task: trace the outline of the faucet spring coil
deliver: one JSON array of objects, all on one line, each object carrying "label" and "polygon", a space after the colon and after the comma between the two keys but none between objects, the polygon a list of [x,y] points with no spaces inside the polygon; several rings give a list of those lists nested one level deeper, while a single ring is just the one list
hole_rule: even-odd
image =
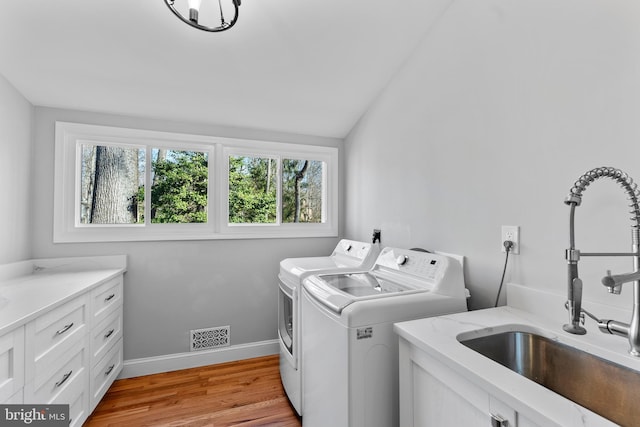
[{"label": "faucet spring coil", "polygon": [[568,204],[573,203],[580,205],[582,194],[589,185],[596,180],[602,177],[606,177],[612,179],[621,185],[627,194],[630,204],[629,204],[631,219],[634,228],[640,228],[640,204],[639,206],[640,193],[638,186],[630,176],[619,169],[611,167],[599,167],[591,170],[579,177],[570,190],[570,194],[564,202]]}]

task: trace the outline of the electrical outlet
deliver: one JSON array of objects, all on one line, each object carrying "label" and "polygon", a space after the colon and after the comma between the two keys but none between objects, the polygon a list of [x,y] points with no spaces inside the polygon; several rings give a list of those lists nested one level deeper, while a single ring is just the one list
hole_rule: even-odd
[{"label": "electrical outlet", "polygon": [[519,226],[504,226],[503,224],[501,232],[501,239],[500,243],[501,247],[501,252],[507,252],[504,246],[504,242],[508,240],[509,241],[513,242],[513,246],[510,251],[511,254],[519,254],[520,249],[519,232]]},{"label": "electrical outlet", "polygon": [[373,231],[372,242],[374,243],[379,242],[377,243],[381,243],[381,230],[379,229],[374,229]]}]

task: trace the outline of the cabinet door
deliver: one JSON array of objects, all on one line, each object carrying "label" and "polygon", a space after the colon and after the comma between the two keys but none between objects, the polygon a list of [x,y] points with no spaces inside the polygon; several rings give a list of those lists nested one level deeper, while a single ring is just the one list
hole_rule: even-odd
[{"label": "cabinet door", "polygon": [[122,305],[117,310],[109,315],[105,320],[91,329],[91,362],[90,366],[95,366],[110,350],[122,337],[122,318],[123,320]]},{"label": "cabinet door", "polygon": [[24,384],[24,362],[25,358],[24,347],[24,326],[5,334],[0,337],[0,402],[8,402],[11,398],[15,399],[15,395],[21,390]]},{"label": "cabinet door", "polygon": [[99,286],[91,292],[92,327],[100,323],[113,312],[123,305],[123,276],[120,275]]},{"label": "cabinet door", "polygon": [[401,339],[399,347],[400,411],[400,427],[460,426],[490,426],[491,422],[489,414],[489,394],[447,368],[440,362]]},{"label": "cabinet door", "polygon": [[[44,404],[55,403],[71,403],[67,395],[71,389],[78,388],[86,388],[88,384],[87,369],[87,352],[86,347],[82,346],[64,355],[53,363],[48,370],[42,372],[41,376],[35,378],[34,383],[28,383],[26,397],[27,403],[40,403]],[[74,395],[78,393],[70,393]]]},{"label": "cabinet door", "polygon": [[487,413],[477,407],[455,390],[439,380],[418,365],[414,365],[414,382],[413,386],[414,400],[414,410],[413,414],[414,426],[490,426],[490,419]]},{"label": "cabinet door", "polygon": [[91,405],[90,407],[91,411],[95,408],[107,391],[109,387],[115,380],[118,374],[122,370],[123,360],[123,350],[122,339],[112,345],[110,350],[106,355],[91,371],[90,387],[91,393],[90,401]]},{"label": "cabinet door", "polygon": [[81,296],[62,305],[38,317],[26,325],[26,370],[27,374],[26,381],[28,382],[37,377],[42,378],[42,372],[49,370],[60,357],[79,345],[85,346],[84,342],[88,328],[88,315],[87,300],[85,296]]},{"label": "cabinet door", "polygon": [[558,426],[547,420],[529,418],[518,412],[513,408],[438,360],[413,346],[404,339],[400,339],[399,348],[400,406],[400,427],[462,426],[469,427],[499,426],[504,427],[523,427]]}]

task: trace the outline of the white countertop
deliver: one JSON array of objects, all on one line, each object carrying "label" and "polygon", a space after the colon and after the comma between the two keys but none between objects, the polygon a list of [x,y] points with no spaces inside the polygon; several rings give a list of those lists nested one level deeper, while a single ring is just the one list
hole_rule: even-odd
[{"label": "white countertop", "polygon": [[126,256],[65,258],[58,259],[32,260],[0,266],[0,335],[27,323],[40,315],[43,311],[52,309],[97,286],[125,272],[126,268]]},{"label": "white countertop", "polygon": [[[561,396],[491,360],[459,343],[457,337],[462,333],[465,339],[492,333],[525,328],[552,339],[631,368],[640,372],[640,359],[628,354],[628,341],[624,338],[601,333],[592,324],[587,335],[577,336],[562,331],[563,322],[510,306],[501,307],[404,322],[395,325],[396,332],[414,346],[425,352],[525,415],[532,414],[547,418],[548,425],[571,426],[614,426],[614,424]],[[549,309],[549,305],[544,300],[555,299],[553,295],[521,295],[531,291],[521,286],[509,290],[515,302],[524,300],[533,305],[537,297],[542,310]],[[562,306],[564,297],[558,296],[559,300],[552,304]],[[628,322],[631,316],[615,319]]]}]

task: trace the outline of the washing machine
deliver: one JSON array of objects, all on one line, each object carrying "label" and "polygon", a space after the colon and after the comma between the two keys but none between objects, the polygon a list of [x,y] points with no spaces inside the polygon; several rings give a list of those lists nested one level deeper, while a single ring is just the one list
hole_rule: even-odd
[{"label": "washing machine", "polygon": [[393,330],[393,323],[408,320],[465,311],[468,292],[465,288],[461,262],[449,256],[394,248],[384,248],[371,270],[363,273],[317,274],[303,279],[302,307],[303,427],[393,427],[398,425],[398,339]]},{"label": "washing machine", "polygon": [[292,405],[298,413],[302,416],[302,376],[300,351],[301,345],[300,322],[300,291],[302,280],[312,274],[332,272],[361,271],[369,270],[375,261],[380,251],[379,244],[361,242],[344,239],[337,244],[330,256],[318,257],[288,258],[280,261],[278,312],[279,310],[278,331],[280,346],[280,370],[281,380],[285,391]]}]

